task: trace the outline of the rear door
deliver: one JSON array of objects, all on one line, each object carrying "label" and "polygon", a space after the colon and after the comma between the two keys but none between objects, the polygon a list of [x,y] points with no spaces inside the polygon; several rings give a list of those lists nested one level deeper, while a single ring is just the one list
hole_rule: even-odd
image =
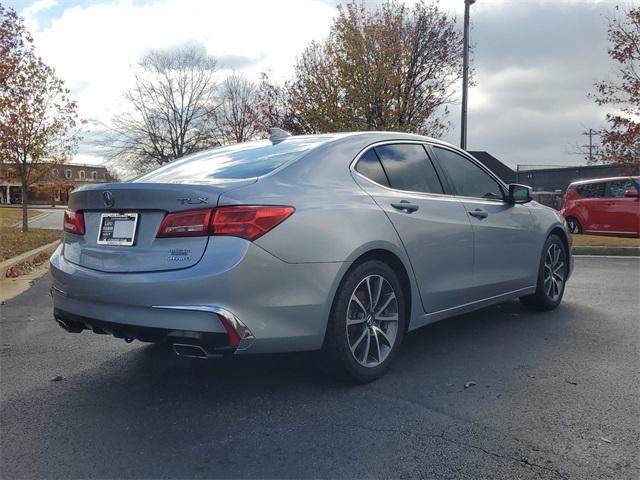
[{"label": "rear door", "polygon": [[424,146],[418,142],[384,143],[370,149],[362,155],[355,166],[356,180],[374,199],[385,212],[397,231],[408,255],[417,281],[425,311],[434,312],[447,309],[470,301],[470,290],[472,286],[473,244],[471,225],[461,202],[456,199],[445,196],[442,185]]},{"label": "rear door", "polygon": [[474,236],[474,296],[476,300],[487,298],[535,285],[540,255],[539,235],[535,235],[533,218],[527,205],[506,203],[504,187],[477,162],[446,147],[433,146],[438,165],[443,171],[448,184],[446,188],[461,201],[472,224]]}]

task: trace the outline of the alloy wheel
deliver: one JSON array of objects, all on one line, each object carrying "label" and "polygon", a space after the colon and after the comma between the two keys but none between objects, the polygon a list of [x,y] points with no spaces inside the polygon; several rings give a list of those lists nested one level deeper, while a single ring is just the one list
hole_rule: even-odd
[{"label": "alloy wheel", "polygon": [[379,275],[368,275],[355,288],[350,298],[347,310],[346,327],[347,338],[352,355],[359,364],[366,367],[375,367],[383,363],[393,348],[397,337],[399,313],[397,296],[391,284],[383,277]]},{"label": "alloy wheel", "polygon": [[552,243],[549,247],[546,253],[544,267],[544,289],[546,294],[549,299],[555,302],[561,296],[565,279],[565,264],[564,253],[560,245],[556,243]]}]

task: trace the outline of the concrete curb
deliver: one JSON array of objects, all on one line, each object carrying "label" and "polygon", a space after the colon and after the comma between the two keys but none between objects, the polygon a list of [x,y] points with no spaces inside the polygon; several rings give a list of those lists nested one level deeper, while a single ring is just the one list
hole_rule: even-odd
[{"label": "concrete curb", "polygon": [[640,247],[620,247],[598,246],[573,246],[572,251],[573,255],[585,255],[608,256],[640,256]]},{"label": "concrete curb", "polygon": [[0,263],[0,279],[5,278],[8,270],[14,266],[18,264],[23,262],[32,260],[39,255],[43,253],[52,253],[57,247],[61,243],[58,239],[57,241],[51,243],[37,248],[17,256],[4,261]]}]

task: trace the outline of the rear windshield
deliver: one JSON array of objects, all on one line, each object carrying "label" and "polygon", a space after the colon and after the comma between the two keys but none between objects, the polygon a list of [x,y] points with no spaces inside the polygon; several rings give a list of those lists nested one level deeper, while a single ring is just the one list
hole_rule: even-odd
[{"label": "rear windshield", "polygon": [[283,143],[274,145],[268,140],[238,144],[227,147],[222,147],[195,154],[175,161],[157,169],[134,180],[135,182],[152,183],[214,183],[218,180],[235,180],[252,178],[262,176],[289,162],[298,158],[311,149],[321,143],[327,141],[326,137],[287,138]]}]

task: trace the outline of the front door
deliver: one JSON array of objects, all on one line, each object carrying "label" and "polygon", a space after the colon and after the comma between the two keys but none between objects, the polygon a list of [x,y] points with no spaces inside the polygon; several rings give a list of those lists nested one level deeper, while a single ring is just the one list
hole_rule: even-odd
[{"label": "front door", "polygon": [[506,193],[502,185],[473,160],[447,148],[434,146],[435,156],[448,181],[447,188],[460,199],[472,224],[474,235],[474,297],[479,300],[511,292],[535,285],[537,276],[539,259],[541,254],[538,236],[534,233],[534,221],[527,205],[506,203]]}]

